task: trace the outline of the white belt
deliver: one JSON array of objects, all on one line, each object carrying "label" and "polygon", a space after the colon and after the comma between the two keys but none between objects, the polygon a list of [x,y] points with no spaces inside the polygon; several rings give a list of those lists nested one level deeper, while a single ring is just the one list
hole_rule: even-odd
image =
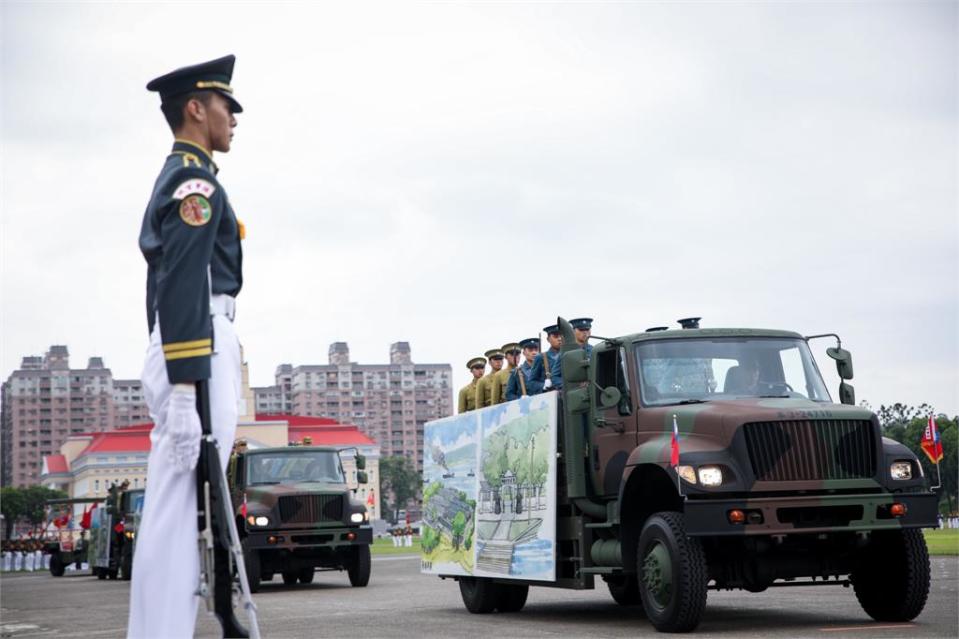
[{"label": "white belt", "polygon": [[211,315],[225,315],[231,322],[234,319],[236,310],[236,302],[234,297],[224,294],[216,294],[211,296],[210,301],[210,309]]}]

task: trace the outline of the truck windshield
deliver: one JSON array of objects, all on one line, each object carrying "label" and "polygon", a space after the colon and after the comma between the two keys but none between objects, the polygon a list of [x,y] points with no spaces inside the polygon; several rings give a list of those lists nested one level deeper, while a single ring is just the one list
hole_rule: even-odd
[{"label": "truck windshield", "polygon": [[333,451],[316,451],[307,453],[302,452],[292,453],[267,453],[248,456],[248,469],[249,485],[306,482],[346,483],[338,454]]},{"label": "truck windshield", "polygon": [[821,402],[831,401],[820,374],[804,340],[791,338],[731,337],[706,339],[688,338],[643,341],[635,345],[643,405],[651,406],[750,397],[779,397],[804,398]]}]

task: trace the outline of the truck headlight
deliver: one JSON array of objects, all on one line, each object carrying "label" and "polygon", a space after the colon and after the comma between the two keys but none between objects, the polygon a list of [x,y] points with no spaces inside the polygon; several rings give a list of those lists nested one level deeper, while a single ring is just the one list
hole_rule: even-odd
[{"label": "truck headlight", "polygon": [[247,518],[247,523],[252,526],[265,527],[269,525],[270,521],[268,517],[262,515],[258,516],[250,515]]},{"label": "truck headlight", "polygon": [[890,469],[890,475],[893,480],[908,480],[912,479],[912,465],[911,461],[896,461],[891,464]]},{"label": "truck headlight", "polygon": [[352,513],[349,520],[353,523],[362,523],[364,520],[364,514],[359,512],[355,513]]},{"label": "truck headlight", "polygon": [[718,466],[703,466],[698,468],[698,475],[699,483],[704,486],[717,486],[721,485],[723,480],[722,471]]}]

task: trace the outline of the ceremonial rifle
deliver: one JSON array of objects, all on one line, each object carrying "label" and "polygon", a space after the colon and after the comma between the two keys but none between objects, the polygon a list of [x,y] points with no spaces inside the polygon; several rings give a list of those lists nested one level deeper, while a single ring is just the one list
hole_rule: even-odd
[{"label": "ceremonial rifle", "polygon": [[[249,588],[241,546],[233,514],[232,503],[219,458],[219,445],[212,433],[208,379],[196,382],[197,408],[201,423],[202,433],[197,470],[197,488],[200,567],[200,580],[197,594],[204,599],[208,611],[216,615],[222,629],[223,637],[260,639],[256,610]],[[235,591],[247,613],[250,629],[245,629],[235,616],[233,602]],[[238,585],[234,580],[234,565],[238,576]]]}]

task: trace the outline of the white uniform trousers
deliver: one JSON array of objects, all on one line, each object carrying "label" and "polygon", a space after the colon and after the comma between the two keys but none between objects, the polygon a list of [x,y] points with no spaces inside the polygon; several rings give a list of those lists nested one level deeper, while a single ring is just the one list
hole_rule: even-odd
[{"label": "white uniform trousers", "polygon": [[[128,638],[184,638],[193,636],[198,600],[196,594],[199,576],[196,482],[196,472],[178,472],[170,460],[173,444],[165,429],[165,418],[172,387],[168,380],[158,321],[151,335],[142,378],[144,394],[153,422],[143,514],[137,535],[133,565],[128,626]],[[213,315],[214,351],[211,360],[210,396],[212,431],[219,444],[221,467],[225,469],[233,445],[242,396],[240,346],[232,323],[225,315]]]}]

